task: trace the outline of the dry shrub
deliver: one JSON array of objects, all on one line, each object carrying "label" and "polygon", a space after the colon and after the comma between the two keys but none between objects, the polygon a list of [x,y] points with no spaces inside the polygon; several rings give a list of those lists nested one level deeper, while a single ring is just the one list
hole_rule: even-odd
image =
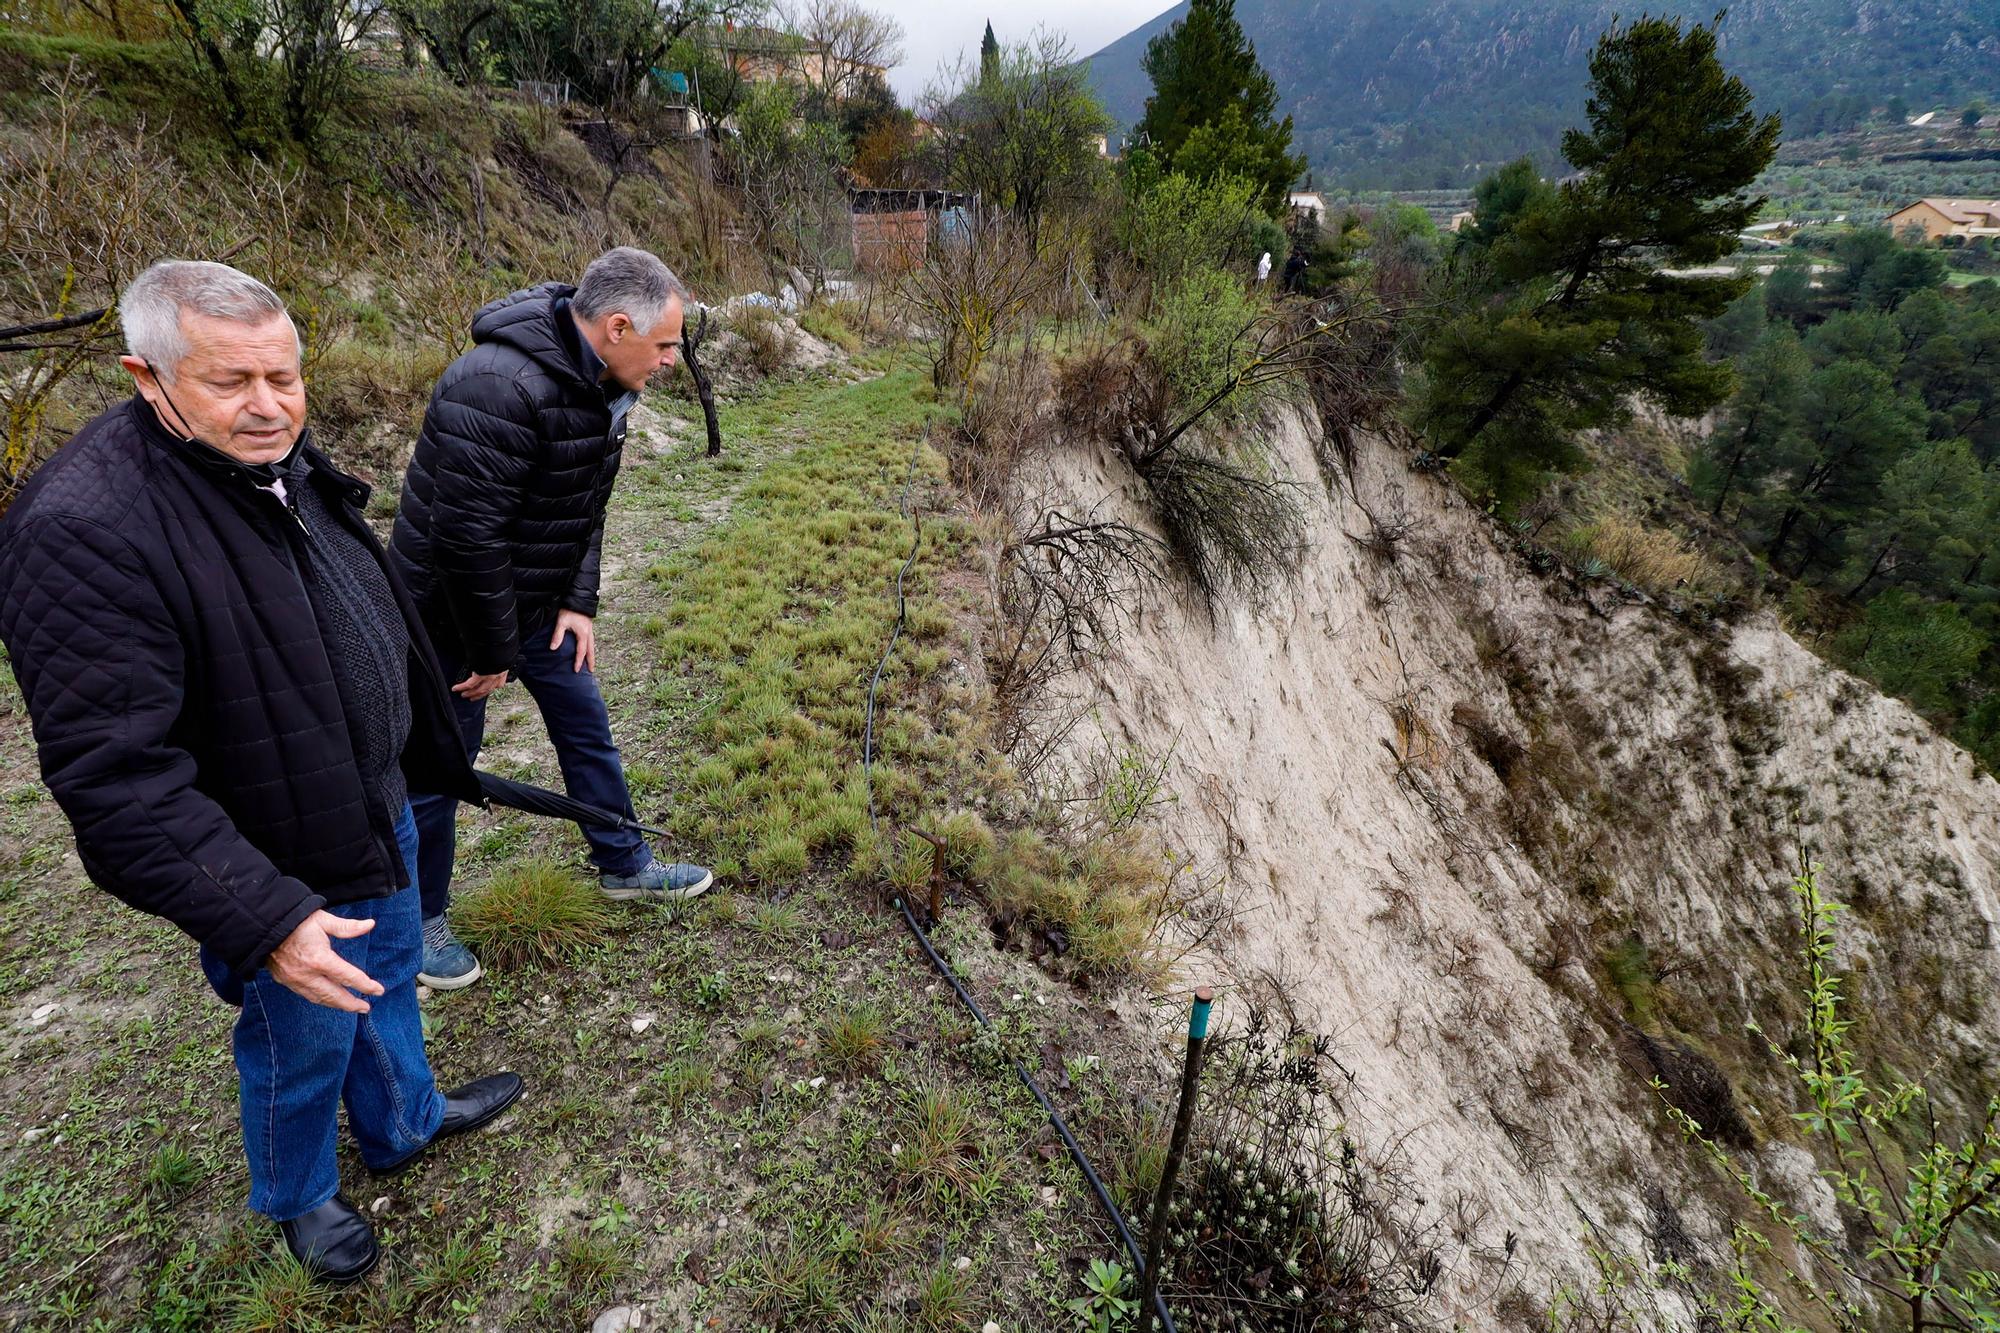
[{"label": "dry shrub", "polygon": [[984,509],[1000,509],[1014,490],[1014,476],[1019,461],[1035,443],[1046,437],[1043,419],[1049,409],[1049,372],[1047,360],[1032,342],[1022,342],[1012,353],[994,358],[982,369],[966,398],[956,449],[952,451],[953,480]]},{"label": "dry shrub", "polygon": [[751,363],[759,373],[769,377],[780,373],[789,362],[792,344],[791,334],[779,312],[769,306],[746,302],[731,313],[730,324],[733,331],[743,338],[748,350]]},{"label": "dry shrub", "polygon": [[[1424,1216],[1426,1202],[1400,1164],[1372,1165],[1349,1136],[1343,1096],[1350,1079],[1334,1055],[1332,1041],[1252,1007],[1239,1030],[1211,1038],[1195,1131],[1169,1207],[1160,1288],[1180,1327],[1299,1333],[1325,1329],[1409,1330],[1432,1327],[1429,1307],[1445,1268],[1439,1254],[1446,1241],[1442,1219]],[[1152,1158],[1124,1173],[1144,1191],[1125,1199],[1134,1224],[1150,1224]]]},{"label": "dry shrub", "polygon": [[1213,613],[1230,587],[1248,591],[1293,572],[1302,549],[1305,521],[1294,482],[1272,475],[1273,463],[1253,440],[1213,439],[1186,429],[1167,445],[1158,443],[1174,430],[1175,394],[1170,378],[1141,340],[1128,338],[1070,361],[1058,374],[1058,413],[1063,422],[1083,435],[1116,445],[1139,473],[1169,551],[1200,603]]},{"label": "dry shrub", "polygon": [[939,389],[960,386],[960,408],[967,411],[987,358],[1012,338],[1030,333],[1029,323],[1064,276],[1063,269],[1041,261],[1010,228],[985,227],[932,240],[925,262],[905,275],[897,290],[933,338],[933,382]]},{"label": "dry shrub", "polygon": [[1627,1035],[1664,1089],[1664,1095],[1669,1104],[1686,1114],[1713,1140],[1738,1149],[1751,1150],[1757,1147],[1756,1136],[1741,1112],[1728,1079],[1713,1060],[1682,1044],[1657,1040],[1638,1028],[1627,1025]]},{"label": "dry shrub", "polygon": [[1081,437],[1117,445],[1129,457],[1144,451],[1143,442],[1167,430],[1173,406],[1172,385],[1141,339],[1129,335],[1112,343],[1091,349],[1062,363],[1056,374],[1056,402],[1060,421]]},{"label": "dry shrub", "polygon": [[[97,121],[95,85],[73,63],[61,74],[43,82],[48,101],[40,116],[0,136],[0,325],[29,326],[28,331],[0,344],[0,409],[5,415],[4,453],[0,453],[0,509],[61,437],[81,423],[85,410],[78,373],[119,346],[115,302],[122,286],[158,256],[206,253],[214,221],[208,212],[177,207],[187,184],[169,157],[155,148],[143,124],[130,133],[117,133]],[[34,326],[64,323],[73,327],[48,329]]]},{"label": "dry shrub", "polygon": [[1269,462],[1248,449],[1207,451],[1192,446],[1165,452],[1140,469],[1167,542],[1196,595],[1213,614],[1230,588],[1251,591],[1269,582],[1289,577],[1295,571],[1303,546],[1305,518],[1298,501],[1296,483],[1268,475]]},{"label": "dry shrub", "polygon": [[310,416],[317,442],[339,461],[379,481],[393,485],[405,460],[401,452],[413,444],[430,392],[450,361],[446,353],[434,346],[386,345],[349,339],[332,346],[319,358],[307,381]]},{"label": "dry shrub", "polygon": [[1318,316],[1344,332],[1343,338],[1315,344],[1308,349],[1303,380],[1321,427],[1315,454],[1329,485],[1337,474],[1352,477],[1358,430],[1384,431],[1397,429],[1396,408],[1401,398],[1400,376],[1407,339],[1416,321],[1404,319],[1365,296],[1340,292],[1317,304]]},{"label": "dry shrub", "polygon": [[1717,596],[1725,593],[1730,581],[1706,556],[1670,530],[1648,526],[1625,514],[1613,513],[1573,530],[1568,543],[1579,558],[1600,560],[1623,580],[1653,595]]},{"label": "dry shrub", "polygon": [[479,309],[494,296],[492,277],[474,260],[469,239],[455,226],[433,225],[419,228],[408,238],[393,276],[393,289],[414,332],[442,352],[446,365],[472,344],[471,322]]},{"label": "dry shrub", "polygon": [[[1059,678],[1098,659],[1131,615],[1163,583],[1167,552],[1156,537],[1102,514],[1103,503],[1087,511],[1030,503],[1016,507],[1008,523],[1016,534],[1000,551],[996,572],[998,616],[990,639],[987,665],[995,706],[995,742],[1029,772],[1065,729],[1045,727],[1047,691]],[[1032,737],[1036,742],[1029,754],[1023,744]]]},{"label": "dry shrub", "polygon": [[1503,783],[1508,782],[1520,766],[1527,753],[1525,747],[1496,723],[1486,711],[1468,702],[1460,702],[1452,708],[1451,721],[1464,733],[1474,749]]}]

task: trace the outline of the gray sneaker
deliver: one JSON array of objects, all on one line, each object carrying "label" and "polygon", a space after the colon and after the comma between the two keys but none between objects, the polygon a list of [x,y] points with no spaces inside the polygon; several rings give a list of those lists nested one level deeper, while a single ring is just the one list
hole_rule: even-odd
[{"label": "gray sneaker", "polygon": [[452,932],[447,918],[441,915],[423,921],[423,960],[417,979],[419,983],[438,990],[453,990],[468,986],[483,976],[483,969],[472,953]]},{"label": "gray sneaker", "polygon": [[713,883],[712,873],[703,867],[681,863],[667,863],[654,858],[632,875],[600,874],[601,892],[611,900],[656,899],[692,899],[707,891]]}]

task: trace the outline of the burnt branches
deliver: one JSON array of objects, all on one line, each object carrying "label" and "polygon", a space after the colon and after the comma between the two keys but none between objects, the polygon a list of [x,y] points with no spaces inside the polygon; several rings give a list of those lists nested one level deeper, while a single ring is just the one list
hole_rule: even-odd
[{"label": "burnt branches", "polygon": [[1000,629],[989,653],[989,669],[1002,720],[1001,747],[1009,750],[1031,728],[1025,704],[1059,676],[1100,655],[1119,626],[1146,592],[1158,586],[1164,577],[1166,551],[1158,538],[1124,523],[1103,518],[1100,507],[1078,516],[1058,507],[1042,508],[1000,552],[998,587]]}]

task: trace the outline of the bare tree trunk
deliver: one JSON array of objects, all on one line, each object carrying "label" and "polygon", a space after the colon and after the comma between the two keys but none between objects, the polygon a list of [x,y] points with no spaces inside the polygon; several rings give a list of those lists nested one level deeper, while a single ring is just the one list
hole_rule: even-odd
[{"label": "bare tree trunk", "polygon": [[709,376],[698,360],[698,349],[708,330],[708,312],[704,308],[700,313],[697,324],[691,328],[684,325],[682,345],[688,368],[695,385],[697,397],[703,410],[707,439],[706,457],[716,457],[721,455],[721,437],[712,384]]}]

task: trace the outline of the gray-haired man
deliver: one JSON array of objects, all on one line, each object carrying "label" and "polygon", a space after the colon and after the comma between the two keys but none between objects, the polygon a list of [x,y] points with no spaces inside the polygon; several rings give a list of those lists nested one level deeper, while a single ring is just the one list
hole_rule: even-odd
[{"label": "gray-haired man", "polygon": [[44,778],[72,825],[83,864],[95,882],[132,906],[170,920],[195,939],[211,986],[241,1011],[233,1032],[251,1207],[280,1223],[289,1249],[321,1278],[350,1282],[373,1268],[380,1252],[369,1221],[338,1192],[337,1115],[343,1101],[364,1162],[376,1174],[402,1170],[437,1140],[487,1124],[521,1093],[521,1078],[502,1072],[440,1094],[424,1049],[415,985],[422,949],[410,791],[448,791],[477,799],[478,785],[457,738],[450,695],[412,603],[360,513],[368,490],[311,446],[296,330],[279,299],[255,278],[220,264],[168,260],[138,276],[119,302],[137,394],[88,423],[40,469],[0,526],[0,630],[31,715]]},{"label": "gray-haired man", "polygon": [[[391,546],[396,565],[416,593],[451,680],[466,751],[475,755],[483,739],[485,698],[518,674],[542,712],[571,797],[624,814],[633,810],[594,669],[600,556],[607,503],[620,463],[628,413],[650,375],[675,363],[687,290],[657,256],[622,246],[595,259],[575,288],[557,282],[515,293],[481,309],[472,326],[475,346],[447,369],[434,390],[404,486]],[[482,969],[446,925],[457,801],[448,796],[420,796],[414,802],[420,841],[418,877],[425,920],[424,982],[447,989],[471,984]],[[612,898],[693,897],[708,889],[712,876],[702,867],[660,862],[634,832],[585,828],[604,894]]]}]

